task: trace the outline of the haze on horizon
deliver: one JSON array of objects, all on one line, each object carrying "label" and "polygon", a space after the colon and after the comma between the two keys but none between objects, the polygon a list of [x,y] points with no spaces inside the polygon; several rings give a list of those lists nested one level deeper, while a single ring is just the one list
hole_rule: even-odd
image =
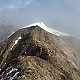
[{"label": "haze on horizon", "polygon": [[37,22],[43,22],[48,26],[49,26],[54,29],[56,29],[63,32],[71,34],[73,34],[80,37],[80,0],[0,0],[0,19],[2,19],[13,25],[18,27],[19,28],[20,28],[29,24]]}]

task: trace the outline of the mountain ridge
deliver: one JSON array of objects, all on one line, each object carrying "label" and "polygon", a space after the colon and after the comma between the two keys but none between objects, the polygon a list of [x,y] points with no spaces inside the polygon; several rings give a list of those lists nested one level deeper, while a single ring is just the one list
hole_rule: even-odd
[{"label": "mountain ridge", "polygon": [[[19,80],[23,79],[24,80],[43,80],[80,80],[80,74],[77,62],[77,59],[78,57],[80,61],[80,57],[76,49],[74,49],[72,44],[71,41],[67,40],[64,36],[57,36],[46,31],[37,25],[30,27],[21,29],[12,34],[10,37],[3,41],[0,45],[0,70],[1,68],[0,75],[0,79],[7,80],[15,80],[13,79]],[[38,76],[37,74],[38,72]]]},{"label": "mountain ridge", "polygon": [[64,36],[71,36],[69,34],[60,32],[54,29],[52,29],[48,27],[42,22],[39,22],[35,23],[28,25],[22,28],[33,27],[31,26],[36,26],[36,25],[40,27],[46,31],[53,34],[57,36],[63,35]]}]

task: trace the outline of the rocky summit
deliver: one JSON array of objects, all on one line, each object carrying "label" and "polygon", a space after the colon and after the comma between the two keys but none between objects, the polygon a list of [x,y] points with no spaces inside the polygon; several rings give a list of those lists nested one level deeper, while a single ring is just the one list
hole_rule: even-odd
[{"label": "rocky summit", "polygon": [[[54,30],[53,29],[53,33],[51,32],[50,34],[50,31],[43,29],[44,25],[40,25],[36,24],[34,25],[30,25],[27,27],[21,29],[12,34],[12,35],[0,43],[0,80],[80,80],[80,52],[75,46],[73,42],[73,38],[72,36],[60,34],[61,33]],[[42,24],[41,22],[40,24]],[[47,27],[45,28],[47,29]]]}]

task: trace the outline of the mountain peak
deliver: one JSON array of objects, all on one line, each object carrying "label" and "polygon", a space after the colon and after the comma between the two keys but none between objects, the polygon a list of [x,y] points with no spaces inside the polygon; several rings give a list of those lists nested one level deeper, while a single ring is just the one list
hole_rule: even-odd
[{"label": "mountain peak", "polygon": [[25,26],[26,27],[38,26],[47,31],[48,31],[47,26],[42,22],[38,22],[36,23],[35,23]]},{"label": "mountain peak", "polygon": [[28,27],[37,26],[38,26],[45,30],[46,31],[57,36],[71,36],[69,34],[63,33],[58,31],[54,29],[52,29],[48,27],[42,22],[39,22],[35,23],[28,25],[22,28]]},{"label": "mountain peak", "polygon": [[[80,80],[80,56],[79,52],[80,52],[77,48],[77,46],[74,46],[73,42],[72,37],[68,36],[69,37],[59,36],[59,35],[63,34],[55,30],[49,28],[45,26],[46,25],[42,22],[38,22],[40,23],[36,23],[26,26],[27,27],[32,27],[30,28],[24,28],[17,31],[5,40],[0,43],[0,80]],[[54,36],[56,35],[60,37],[58,37]],[[48,33],[53,33],[51,34]]]}]

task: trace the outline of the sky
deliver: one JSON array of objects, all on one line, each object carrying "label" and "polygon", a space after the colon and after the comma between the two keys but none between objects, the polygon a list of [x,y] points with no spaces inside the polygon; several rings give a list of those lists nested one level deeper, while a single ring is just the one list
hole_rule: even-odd
[{"label": "sky", "polygon": [[2,19],[13,25],[14,25],[20,28],[29,24],[37,22],[43,22],[48,26],[54,29],[56,29],[63,32],[71,34],[74,34],[76,36],[80,36],[80,0],[0,0],[0,19]]}]

